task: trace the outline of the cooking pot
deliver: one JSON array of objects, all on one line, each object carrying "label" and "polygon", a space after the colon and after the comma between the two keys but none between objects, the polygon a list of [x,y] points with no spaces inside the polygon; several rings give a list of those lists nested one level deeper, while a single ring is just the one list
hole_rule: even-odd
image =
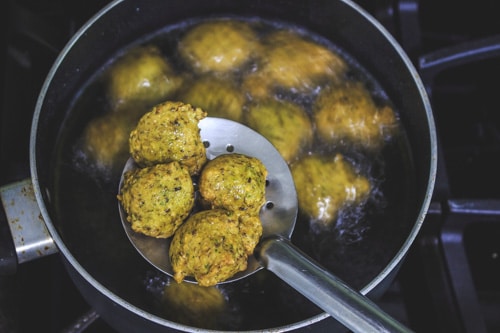
[{"label": "cooking pot", "polygon": [[[162,300],[163,291],[170,281],[147,263],[135,251],[122,230],[116,201],[119,173],[109,175],[104,179],[97,177],[93,169],[82,168],[71,149],[89,120],[96,116],[92,108],[81,110],[73,107],[87,83],[121,50],[163,30],[168,26],[188,19],[231,15],[281,21],[302,27],[329,40],[356,60],[383,88],[398,112],[404,131],[384,156],[387,181],[382,187],[386,202],[383,212],[374,217],[370,228],[361,239],[345,243],[337,243],[331,234],[311,240],[305,227],[296,227],[292,241],[353,287],[375,299],[387,289],[421,227],[430,202],[435,180],[437,157],[435,127],[425,90],[412,64],[390,34],[364,10],[351,1],[331,0],[296,1],[242,0],[220,0],[212,2],[191,0],[119,0],[111,3],[99,12],[80,29],[64,48],[50,71],[39,96],[32,125],[30,149],[31,179],[2,189],[2,199],[12,225],[27,220],[31,225],[13,229],[18,260],[25,261],[54,252],[61,255],[72,279],[84,297],[113,328],[125,332],[196,331],[208,329],[241,331],[323,329],[342,329],[338,323],[270,273],[262,271],[240,281],[224,285],[219,289],[227,303],[215,322],[203,321],[194,324],[181,319],[176,309]],[[16,201],[31,205],[15,210]],[[26,237],[20,230],[29,230]]]}]

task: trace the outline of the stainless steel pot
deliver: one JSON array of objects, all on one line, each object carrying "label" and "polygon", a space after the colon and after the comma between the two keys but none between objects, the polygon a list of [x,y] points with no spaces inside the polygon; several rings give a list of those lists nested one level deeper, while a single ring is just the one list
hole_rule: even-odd
[{"label": "stainless steel pot", "polygon": [[[29,243],[23,234],[15,234],[17,256],[21,262],[57,251],[63,257],[70,275],[84,297],[111,326],[122,332],[199,331],[207,328],[179,323],[170,308],[162,308],[158,294],[165,281],[135,252],[121,229],[115,198],[119,176],[112,176],[106,182],[96,181],[92,176],[72,167],[72,160],[64,154],[71,146],[72,137],[81,132],[89,116],[73,117],[70,113],[74,101],[87,81],[119,50],[172,24],[191,18],[219,15],[247,16],[289,22],[306,28],[330,40],[355,58],[382,85],[399,112],[406,134],[408,147],[390,157],[388,173],[404,170],[397,179],[387,184],[387,212],[378,218],[377,225],[362,241],[340,248],[330,249],[329,255],[318,260],[352,286],[376,299],[386,290],[420,229],[429,205],[436,175],[436,135],[429,103],[423,86],[412,64],[396,42],[379,23],[352,1],[317,0],[304,2],[292,0],[277,1],[253,0],[208,2],[192,0],[175,1],[155,0],[121,0],[113,2],[98,13],[79,30],[62,51],[48,75],[38,100],[32,125],[30,154],[31,180],[2,188],[2,197],[7,211],[30,197],[26,193],[32,192],[36,201],[28,200],[30,217],[24,207],[10,214],[11,220],[23,221],[22,229],[33,234]],[[232,299],[224,315],[226,322],[214,327],[218,330],[258,331],[265,330],[284,331],[306,329],[342,329],[336,322],[270,274],[263,273],[230,285],[224,292]],[[298,246],[308,247],[300,236],[301,231],[296,229]]]}]

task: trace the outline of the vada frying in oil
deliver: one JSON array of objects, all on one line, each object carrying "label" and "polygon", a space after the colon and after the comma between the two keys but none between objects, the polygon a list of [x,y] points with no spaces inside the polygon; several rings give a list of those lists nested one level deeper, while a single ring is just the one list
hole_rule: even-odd
[{"label": "vada frying in oil", "polygon": [[368,198],[371,189],[371,185],[367,177],[361,174],[357,173],[353,166],[340,153],[333,156],[323,156],[316,154],[305,156],[291,165],[291,170],[297,191],[299,209],[304,213],[310,217],[311,223],[315,224],[321,227],[330,227],[341,209],[349,205],[353,205],[360,204]]}]

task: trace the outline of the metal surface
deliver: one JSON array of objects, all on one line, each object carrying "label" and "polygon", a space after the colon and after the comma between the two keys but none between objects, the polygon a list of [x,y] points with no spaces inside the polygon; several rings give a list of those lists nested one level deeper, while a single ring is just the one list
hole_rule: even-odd
[{"label": "metal surface", "polygon": [[450,286],[454,295],[460,295],[456,303],[456,308],[458,311],[458,319],[468,332],[486,333],[487,329],[484,317],[479,306],[477,291],[473,288],[467,287],[474,285],[473,277],[468,263],[464,237],[467,235],[464,232],[471,220],[486,220],[492,216],[500,216],[500,200],[462,200],[457,199],[448,201],[450,213],[444,222],[441,237],[443,252],[449,271]]},{"label": "metal surface", "polygon": [[99,319],[99,315],[96,311],[92,309],[85,313],[80,317],[70,326],[65,328],[61,333],[79,333],[86,332],[89,327],[97,320]]},{"label": "metal surface", "polygon": [[23,263],[58,252],[57,248],[46,227],[37,202],[34,195],[32,183],[29,179],[0,188],[0,194],[1,198],[16,250],[18,263]]},{"label": "metal surface", "polygon": [[337,277],[330,273],[313,261],[286,239],[275,237],[263,239],[257,250],[260,260],[266,268],[274,273],[352,331],[360,333],[367,332],[413,332],[390,316],[369,299],[351,288]]}]

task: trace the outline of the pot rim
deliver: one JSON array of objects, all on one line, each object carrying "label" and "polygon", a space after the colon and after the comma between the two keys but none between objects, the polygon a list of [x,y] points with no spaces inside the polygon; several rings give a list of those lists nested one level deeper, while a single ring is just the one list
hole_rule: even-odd
[{"label": "pot rim", "polygon": [[[200,329],[174,322],[149,313],[119,297],[100,283],[82,267],[66,246],[59,233],[52,222],[50,215],[45,205],[44,196],[39,182],[36,159],[37,136],[42,107],[45,102],[46,94],[59,67],[63,60],[72,48],[94,23],[113,9],[126,0],[114,0],[104,7],[85,23],[71,38],[59,54],[47,75],[37,100],[32,121],[29,156],[30,160],[30,168],[34,191],[40,210],[48,230],[55,243],[67,262],[72,265],[79,274],[91,285],[104,295],[117,304],[143,318],[168,327],[189,332],[199,332]],[[375,27],[397,52],[403,62],[413,75],[414,80],[425,109],[429,133],[430,151],[430,166],[426,192],[416,220],[410,233],[397,253],[379,274],[359,291],[365,295],[369,293],[393,272],[398,268],[415,239],[423,223],[431,202],[437,171],[437,136],[430,102],[423,83],[416,69],[403,49],[391,34],[386,30],[384,26],[359,5],[350,0],[337,0],[349,6]],[[322,313],[305,320],[273,329],[273,331],[286,331],[311,325],[329,317],[327,313]],[[248,332],[259,332],[263,330],[256,330]]]}]

